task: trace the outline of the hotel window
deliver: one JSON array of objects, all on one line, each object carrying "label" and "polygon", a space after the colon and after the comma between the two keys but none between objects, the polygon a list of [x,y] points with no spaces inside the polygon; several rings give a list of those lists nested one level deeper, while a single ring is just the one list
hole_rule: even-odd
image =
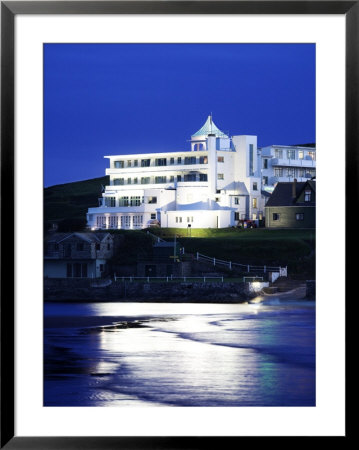
[{"label": "hotel window", "polygon": [[288,149],[287,152],[287,159],[295,159],[295,150],[293,149]]},{"label": "hotel window", "polygon": [[124,168],[124,161],[115,161],[114,163],[114,167],[117,168]]},{"label": "hotel window", "polygon": [[113,184],[116,185],[124,185],[124,178],[117,178],[113,180]]},{"label": "hotel window", "polygon": [[[118,217],[116,216],[110,216],[110,228],[118,228]],[[109,251],[110,249],[110,244],[107,244],[107,247]]]},{"label": "hotel window", "polygon": [[150,177],[141,177],[141,184],[150,184]]},{"label": "hotel window", "polygon": [[218,173],[217,177],[219,181],[220,180],[224,180],[224,174],[222,173]]},{"label": "hotel window", "polygon": [[185,182],[196,181],[196,175],[194,174],[185,174],[184,176],[184,180]]},{"label": "hotel window", "polygon": [[150,161],[152,160],[148,159],[142,159],[141,162],[141,167],[149,167],[150,165]]},{"label": "hotel window", "polygon": [[273,221],[279,221],[280,219],[280,214],[278,213],[273,213],[272,217],[273,219]]},{"label": "hotel window", "polygon": [[131,167],[132,166],[132,162],[133,161],[129,160],[127,162],[127,167]]},{"label": "hotel window", "polygon": [[257,191],[258,190],[257,187],[257,182],[253,182],[253,190]]},{"label": "hotel window", "polygon": [[310,178],[314,176],[315,176],[315,169],[307,169],[305,175],[305,177]]},{"label": "hotel window", "polygon": [[105,205],[108,207],[115,207],[116,205],[116,198],[114,197],[105,197]]},{"label": "hotel window", "polygon": [[207,174],[199,174],[199,181],[208,181],[208,177]]},{"label": "hotel window", "polygon": [[155,165],[158,166],[166,166],[167,164],[166,158],[157,158],[155,161]]},{"label": "hotel window", "polygon": [[133,206],[140,206],[140,196],[131,196],[130,199],[130,205]]},{"label": "hotel window", "polygon": [[217,161],[220,163],[224,163],[224,157],[222,156],[218,156]]},{"label": "hotel window", "polygon": [[174,177],[172,174],[170,177],[170,182],[174,182]]},{"label": "hotel window", "polygon": [[315,152],[311,151],[309,152],[308,153],[308,157],[309,155],[310,159],[315,160],[316,159],[315,154]]},{"label": "hotel window", "polygon": [[282,177],[283,175],[283,168],[275,168],[274,171],[274,176],[277,177]]},{"label": "hotel window", "polygon": [[279,159],[282,159],[283,157],[283,153],[282,149],[275,149],[275,157]]},{"label": "hotel window", "polygon": [[249,172],[250,176],[253,176],[254,174],[254,148],[253,144],[250,144],[249,147]]},{"label": "hotel window", "polygon": [[262,180],[262,184],[264,185],[268,185],[268,176],[263,176]]},{"label": "hotel window", "polygon": [[182,223],[182,217],[176,217],[176,223]]},{"label": "hotel window", "polygon": [[184,163],[185,165],[196,164],[196,157],[185,157]]},{"label": "hotel window", "polygon": [[173,165],[174,163],[174,159],[172,156],[170,159],[170,165]]},{"label": "hotel window", "polygon": [[151,220],[157,219],[156,218],[156,213],[151,213]]},{"label": "hotel window", "polygon": [[183,158],[179,157],[177,159],[177,164],[182,164],[182,159]]},{"label": "hotel window", "polygon": [[296,220],[299,221],[304,220],[304,213],[296,213]]},{"label": "hotel window", "polygon": [[239,197],[234,197],[234,203],[235,205],[239,205],[240,204],[240,200]]},{"label": "hotel window", "polygon": [[134,160],[134,167],[138,167],[138,160]]},{"label": "hotel window", "polygon": [[148,203],[151,204],[156,204],[157,202],[157,197],[156,197],[150,196],[152,197],[148,197]]},{"label": "hotel window", "polygon": [[206,156],[201,156],[199,159],[199,163],[202,164],[207,164],[208,162],[208,157]]},{"label": "hotel window", "polygon": [[193,217],[187,217],[187,223],[193,222]]},{"label": "hotel window", "polygon": [[131,178],[128,178],[127,180],[127,184],[131,184]]},{"label": "hotel window", "polygon": [[293,168],[288,168],[287,171],[287,176],[290,177],[294,177],[295,175],[295,169]]},{"label": "hotel window", "polygon": [[177,181],[180,182],[181,182],[181,178],[182,180],[181,175],[177,175]]},{"label": "hotel window", "polygon": [[155,179],[155,183],[157,184],[166,183],[166,176],[156,176]]},{"label": "hotel window", "polygon": [[300,159],[304,159],[304,151],[303,150],[299,150],[298,153],[298,158]]},{"label": "hotel window", "polygon": [[305,194],[304,199],[305,202],[310,202],[311,200],[311,190],[305,190]]},{"label": "hotel window", "polygon": [[253,198],[252,201],[252,208],[257,208],[257,198]]},{"label": "hotel window", "polygon": [[268,159],[264,158],[266,159],[263,159],[263,169],[267,169],[268,167]]},{"label": "hotel window", "polygon": [[119,206],[123,206],[128,207],[129,205],[129,197],[127,196],[123,196],[125,197],[120,197],[119,200]]},{"label": "hotel window", "polygon": [[133,180],[133,184],[138,184],[138,179],[136,176]]}]

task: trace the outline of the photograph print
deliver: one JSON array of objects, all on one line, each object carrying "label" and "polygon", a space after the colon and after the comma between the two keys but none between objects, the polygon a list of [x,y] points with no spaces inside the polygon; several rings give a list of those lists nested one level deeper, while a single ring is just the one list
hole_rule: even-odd
[{"label": "photograph print", "polygon": [[43,46],[44,120],[44,407],[146,407],[263,407],[316,406],[315,297],[316,223],[315,44],[50,44]]}]

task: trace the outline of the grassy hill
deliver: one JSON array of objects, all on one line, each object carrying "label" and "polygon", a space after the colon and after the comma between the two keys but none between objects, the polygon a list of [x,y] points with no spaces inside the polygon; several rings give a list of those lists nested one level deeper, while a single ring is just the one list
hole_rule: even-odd
[{"label": "grassy hill", "polygon": [[101,196],[101,185],[109,184],[108,176],[97,178],[75,182],[52,186],[44,189],[44,218],[45,222],[51,221],[56,222],[66,219],[85,219],[88,207],[94,207],[98,206],[98,200]]},{"label": "grassy hill", "polygon": [[208,256],[244,264],[260,265],[287,266],[290,274],[296,274],[296,278],[315,279],[315,230],[307,229],[300,230],[294,229],[285,229],[281,230],[260,228],[254,229],[239,229],[235,228],[219,229],[192,229],[190,238],[187,229],[171,229],[157,228],[150,231],[166,240],[172,240],[176,234],[177,239],[184,247],[187,253],[194,253],[199,252]]}]

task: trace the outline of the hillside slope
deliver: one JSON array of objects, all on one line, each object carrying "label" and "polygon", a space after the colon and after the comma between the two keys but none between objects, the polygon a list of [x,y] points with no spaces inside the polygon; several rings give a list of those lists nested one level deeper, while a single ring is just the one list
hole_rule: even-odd
[{"label": "hillside slope", "polygon": [[102,185],[109,184],[108,176],[75,182],[52,186],[44,189],[44,222],[58,222],[65,219],[85,219],[88,207],[94,207],[98,206],[98,200],[101,196]]}]

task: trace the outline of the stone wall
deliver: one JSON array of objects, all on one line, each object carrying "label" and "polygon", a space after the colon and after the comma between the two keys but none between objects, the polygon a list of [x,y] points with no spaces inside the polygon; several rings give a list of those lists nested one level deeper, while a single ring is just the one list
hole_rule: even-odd
[{"label": "stone wall", "polygon": [[246,301],[257,294],[249,291],[247,283],[197,282],[192,283],[180,282],[171,282],[151,283],[123,281],[112,282],[108,287],[91,287],[91,280],[62,280],[46,279],[44,286],[44,301],[115,301],[130,302],[134,301],[149,302],[210,302],[236,303]]}]

